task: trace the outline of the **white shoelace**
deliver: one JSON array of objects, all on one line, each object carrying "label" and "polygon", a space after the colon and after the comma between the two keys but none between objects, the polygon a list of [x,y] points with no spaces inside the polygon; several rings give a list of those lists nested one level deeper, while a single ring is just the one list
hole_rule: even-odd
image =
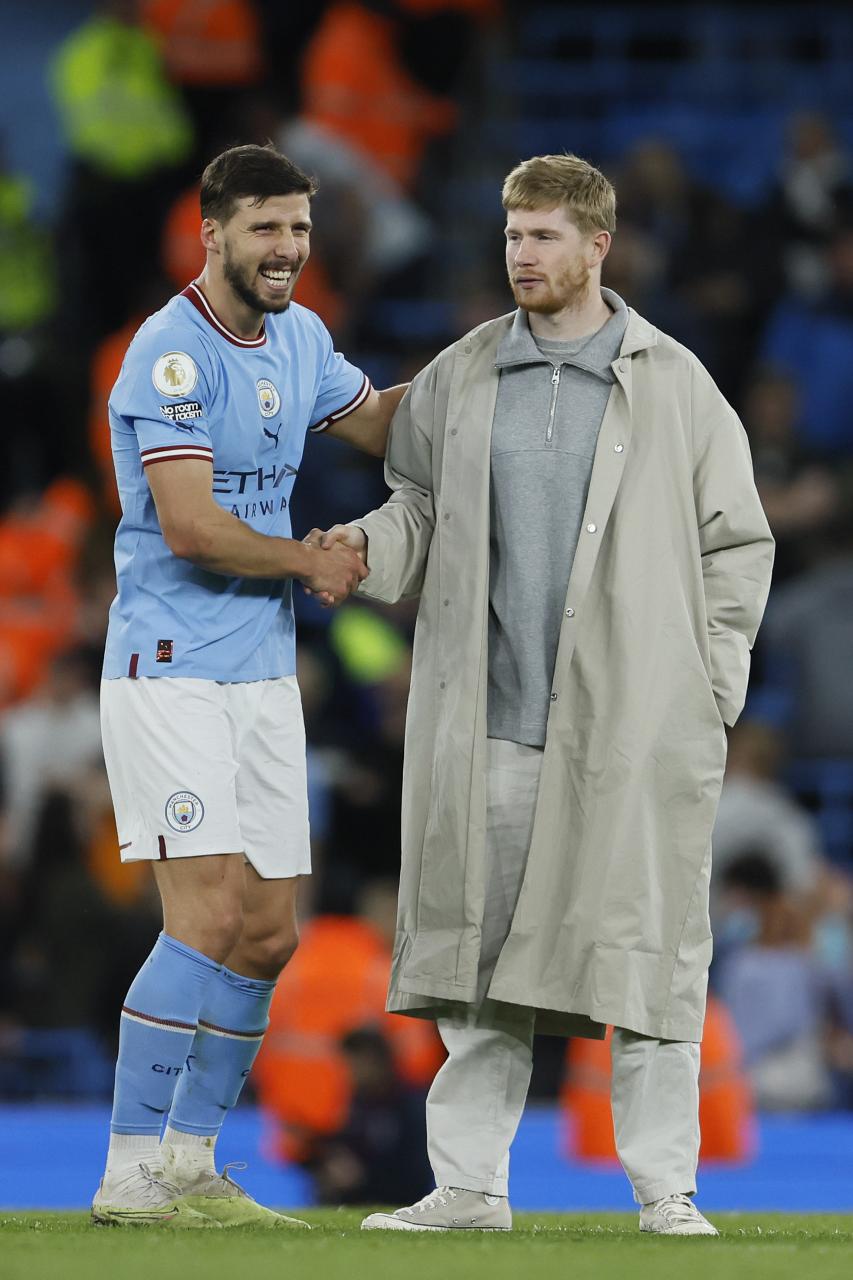
[{"label": "white shoelace", "polygon": [[412,1206],[401,1209],[397,1212],[414,1216],[415,1212],[424,1213],[436,1208],[440,1204],[444,1206],[448,1205],[448,1200],[457,1198],[457,1194],[454,1189],[446,1186],[437,1188]]},{"label": "white shoelace", "polygon": [[225,1165],[221,1173],[214,1171],[204,1170],[192,1185],[192,1194],[203,1195],[212,1193],[222,1198],[250,1198],[245,1190],[230,1175],[229,1170],[244,1170],[247,1166],[245,1162],[232,1162]]},{"label": "white shoelace", "polygon": [[[153,1169],[145,1163],[140,1163],[138,1167],[142,1175],[142,1186],[134,1189],[134,1199],[140,1208],[158,1207],[164,1203],[164,1192],[166,1201],[180,1199],[182,1192],[178,1186],[167,1180],[163,1170]],[[134,1173],[133,1178],[138,1180],[138,1175]]]},{"label": "white shoelace", "polygon": [[701,1220],[702,1216],[688,1196],[679,1193],[661,1199],[654,1204],[654,1210],[662,1216],[671,1225],[677,1225],[681,1223]]}]

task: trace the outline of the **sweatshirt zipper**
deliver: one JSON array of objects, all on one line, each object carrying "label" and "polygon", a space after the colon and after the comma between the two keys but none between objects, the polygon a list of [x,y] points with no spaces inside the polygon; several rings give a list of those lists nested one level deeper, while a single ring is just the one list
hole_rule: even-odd
[{"label": "sweatshirt zipper", "polygon": [[561,365],[554,366],[551,380],[552,386],[548,422],[546,432],[546,444],[550,444],[552,440],[554,427],[555,413],[561,374]]}]

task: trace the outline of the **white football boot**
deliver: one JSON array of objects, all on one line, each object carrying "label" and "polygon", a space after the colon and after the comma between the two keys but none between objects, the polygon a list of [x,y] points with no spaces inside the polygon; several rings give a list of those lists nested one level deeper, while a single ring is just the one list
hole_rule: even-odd
[{"label": "white football boot", "polygon": [[414,1204],[397,1210],[392,1213],[378,1212],[365,1217],[361,1225],[364,1230],[446,1231],[456,1230],[509,1231],[512,1227],[512,1217],[508,1198],[446,1186],[438,1188]]},{"label": "white football boot", "polygon": [[680,1193],[667,1196],[642,1206],[639,1220],[640,1230],[658,1234],[687,1236],[691,1235],[718,1236],[719,1232],[698,1210],[689,1196]]},{"label": "white football boot", "polygon": [[180,1188],[165,1178],[163,1170],[141,1163],[122,1176],[102,1179],[93,1201],[91,1213],[93,1222],[104,1225],[137,1226],[156,1226],[174,1229],[220,1228],[220,1223],[193,1209],[184,1199]]}]

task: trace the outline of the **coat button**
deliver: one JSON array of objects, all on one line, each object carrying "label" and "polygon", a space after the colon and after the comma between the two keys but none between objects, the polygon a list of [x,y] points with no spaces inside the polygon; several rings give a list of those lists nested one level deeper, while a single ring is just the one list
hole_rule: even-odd
[{"label": "coat button", "polygon": [[447,598],[443,601],[444,606],[446,607],[450,605],[450,600],[451,599]]},{"label": "coat button", "polygon": [[624,447],[620,442],[614,446],[614,451],[617,453],[621,453]]},{"label": "coat button", "polygon": [[573,617],[575,613],[574,609],[572,607],[568,607],[565,612],[567,617]]},{"label": "coat button", "polygon": [[450,520],[450,513],[446,513],[443,515],[443,519],[445,522]]},{"label": "coat button", "polygon": [[446,683],[445,681],[441,681],[439,686],[442,690],[446,688]]},{"label": "coat button", "polygon": [[451,431],[451,436],[455,436],[454,437],[458,435],[458,429],[454,428]]},{"label": "coat button", "polygon": [[589,523],[586,527],[587,532],[591,534],[595,533],[597,530],[597,525],[594,523]]},{"label": "coat button", "polygon": [[556,692],[552,692],[550,696],[551,701],[553,702],[557,701],[558,695]]}]

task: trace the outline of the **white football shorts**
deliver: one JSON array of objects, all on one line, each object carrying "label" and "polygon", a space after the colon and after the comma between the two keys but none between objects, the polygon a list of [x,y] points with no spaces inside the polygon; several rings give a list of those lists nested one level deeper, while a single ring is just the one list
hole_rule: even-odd
[{"label": "white football shorts", "polygon": [[101,721],[105,761],[114,805],[122,861],[156,860],[242,852],[262,878],[285,878],[310,873],[310,859],[305,734],[300,695],[295,676],[231,684],[193,678],[121,678],[101,682]]}]

